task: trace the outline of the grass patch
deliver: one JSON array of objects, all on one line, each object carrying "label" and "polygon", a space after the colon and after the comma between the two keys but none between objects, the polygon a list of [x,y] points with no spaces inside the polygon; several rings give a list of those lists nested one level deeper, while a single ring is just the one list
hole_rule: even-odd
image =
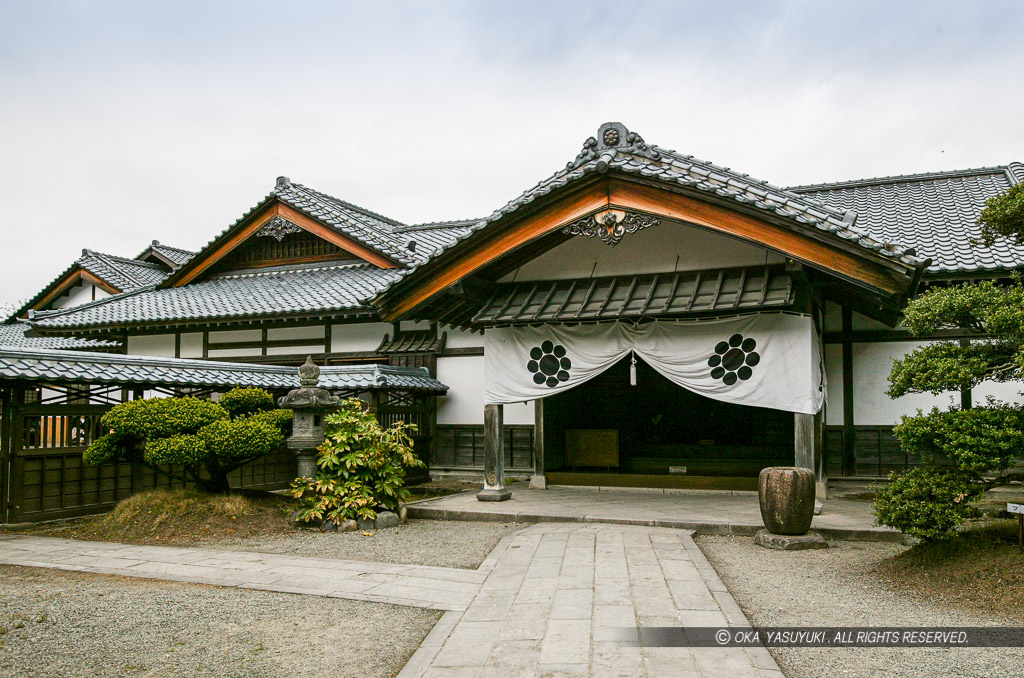
[{"label": "grass patch", "polygon": [[1024,550],[1017,545],[1017,520],[995,520],[971,524],[948,540],[919,544],[883,561],[873,571],[891,586],[909,594],[919,594],[946,604],[973,610],[996,613],[1018,620],[1024,620]]},{"label": "grass patch", "polygon": [[288,497],[262,492],[211,494],[193,490],[153,490],[136,494],[122,501],[110,513],[37,526],[33,533],[79,539],[155,544],[184,544],[232,536],[252,536],[277,534],[295,529],[289,523],[289,513],[294,510],[294,501]]}]

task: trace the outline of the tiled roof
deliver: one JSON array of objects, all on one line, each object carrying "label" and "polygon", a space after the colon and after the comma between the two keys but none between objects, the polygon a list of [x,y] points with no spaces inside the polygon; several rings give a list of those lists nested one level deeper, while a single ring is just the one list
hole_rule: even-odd
[{"label": "tiled roof", "polygon": [[298,316],[371,310],[366,304],[366,298],[384,289],[396,278],[394,269],[380,269],[370,264],[327,264],[260,269],[218,276],[185,286],[157,289],[149,287],[69,309],[35,314],[32,324],[43,329],[99,329],[127,324],[140,325],[285,315]]},{"label": "tiled roof", "polygon": [[410,331],[398,333],[393,340],[387,334],[377,349],[377,354],[418,353],[435,353],[439,351],[442,341],[435,330],[424,330],[422,331]]},{"label": "tiled roof", "polygon": [[[824,232],[912,267],[921,266],[923,260],[897,243],[875,238],[857,225],[858,214],[823,204],[805,196],[714,164],[652,145],[647,145],[639,135],[626,129],[621,123],[606,123],[599,128],[597,136],[587,139],[581,152],[563,169],[536,184],[487,217],[479,220],[467,228],[465,234],[442,246],[442,250],[449,250],[478,231],[546,195],[592,174],[616,170],[675,187],[689,189],[760,211],[773,218],[781,218],[796,229]],[[418,265],[414,264],[400,273],[405,277],[415,271]]]},{"label": "tiled roof", "polygon": [[502,284],[472,319],[473,325],[491,325],[542,322],[570,322],[632,318],[683,317],[696,314],[723,313],[785,307],[793,303],[792,279],[781,268],[754,268],[631,276]]},{"label": "tiled roof", "polygon": [[987,200],[1024,181],[1024,164],[1012,163],[1007,166],[870,179],[794,187],[789,189],[837,210],[852,210],[858,213],[857,225],[877,239],[896,242],[915,248],[920,256],[932,259],[929,273],[962,273],[1024,267],[1024,248],[1002,240],[987,248],[973,243],[981,234],[977,220]]},{"label": "tiled roof", "polygon": [[[235,386],[255,386],[270,389],[296,388],[300,385],[296,367],[260,365],[212,361],[50,350],[0,346],[0,379],[42,382],[180,386],[230,389]],[[444,384],[430,377],[427,368],[402,367],[371,364],[346,366],[328,366],[320,368],[320,386],[333,391],[358,392],[372,390],[401,390],[444,394],[448,389]]]},{"label": "tiled roof", "polygon": [[173,268],[179,267],[191,259],[196,253],[188,250],[172,247],[162,244],[157,240],[153,240],[150,246],[134,259],[141,260],[147,255],[151,253],[155,254],[158,258],[162,258],[171,264]]},{"label": "tiled roof", "polygon": [[11,317],[18,317],[23,315],[47,295],[54,286],[77,268],[87,271],[120,292],[126,292],[163,281],[167,276],[157,265],[132,259],[97,252],[83,248],[81,256],[49,283],[37,294],[20,307]]},{"label": "tiled roof", "polygon": [[21,322],[8,322],[0,324],[0,345],[7,346],[16,346],[28,348],[78,350],[117,349],[121,347],[120,342],[114,341],[90,339],[81,339],[69,337],[25,337],[25,332],[29,329],[29,325]]},{"label": "tiled roof", "polygon": [[149,285],[157,284],[167,277],[165,272],[156,264],[101,253],[86,249],[76,263],[83,268],[123,292]]}]

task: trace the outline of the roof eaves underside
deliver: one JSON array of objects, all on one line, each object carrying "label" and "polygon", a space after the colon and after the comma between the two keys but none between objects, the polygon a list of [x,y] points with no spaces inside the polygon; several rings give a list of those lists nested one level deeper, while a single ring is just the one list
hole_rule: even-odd
[{"label": "roof eaves underside", "polygon": [[502,285],[470,320],[473,327],[544,322],[588,322],[632,319],[683,318],[790,308],[794,301],[794,290],[791,276],[778,267],[749,268],[695,271],[586,279],[527,282]]},{"label": "roof eaves underside", "polygon": [[[71,351],[59,351],[0,345],[0,380],[40,383],[72,383],[223,388],[239,386],[252,386],[270,389],[290,389],[299,387],[298,371],[293,367],[168,358],[157,358]],[[429,376],[427,368],[370,365],[328,366],[320,368],[320,386],[329,390],[352,392],[379,390],[394,390],[441,394],[447,392],[447,386]]]}]

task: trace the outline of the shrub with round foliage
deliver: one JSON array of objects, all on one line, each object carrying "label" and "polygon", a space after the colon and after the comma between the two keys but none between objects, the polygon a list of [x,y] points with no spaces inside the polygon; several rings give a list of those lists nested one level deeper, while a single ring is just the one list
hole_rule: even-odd
[{"label": "shrub with round foliage", "polygon": [[271,394],[260,388],[239,388],[231,390],[219,399],[218,404],[233,418],[264,412],[275,408],[275,402]]},{"label": "shrub with round foliage", "polygon": [[280,447],[291,424],[291,411],[273,409],[274,401],[270,394],[260,389],[247,388],[231,390],[217,403],[193,397],[136,400],[119,404],[102,417],[101,424],[109,429],[109,433],[96,440],[83,454],[83,460],[90,464],[110,463],[122,460],[136,462],[171,477],[193,483],[208,491],[225,492],[230,489],[228,474],[241,466]]},{"label": "shrub with round foliage", "polygon": [[[201,462],[208,453],[208,449],[198,435],[192,434],[183,434],[168,437],[149,440],[145,443],[144,450],[145,459],[152,464],[164,464],[191,465]],[[228,423],[221,421],[214,424]]]},{"label": "shrub with round foliage", "polygon": [[307,522],[329,520],[336,523],[350,519],[375,519],[378,510],[396,510],[409,493],[404,487],[407,468],[426,466],[413,453],[410,434],[416,430],[415,426],[399,422],[388,428],[382,427],[373,414],[365,410],[363,401],[351,398],[343,402],[338,412],[328,415],[325,421],[327,438],[318,450],[316,478],[298,478],[292,484],[292,495],[299,499],[299,519]]},{"label": "shrub with round foliage", "polygon": [[890,475],[890,483],[879,490],[876,496],[874,505],[877,523],[895,528],[907,534],[927,541],[949,537],[956,528],[970,518],[973,513],[971,505],[984,494],[984,485],[974,482],[955,470],[942,470],[920,467],[900,474],[894,473]]},{"label": "shrub with round foliage", "polygon": [[201,429],[196,437],[207,450],[216,450],[219,458],[228,460],[253,459],[268,454],[281,446],[285,442],[282,430],[268,423],[250,418],[243,418],[230,421],[217,421]]}]

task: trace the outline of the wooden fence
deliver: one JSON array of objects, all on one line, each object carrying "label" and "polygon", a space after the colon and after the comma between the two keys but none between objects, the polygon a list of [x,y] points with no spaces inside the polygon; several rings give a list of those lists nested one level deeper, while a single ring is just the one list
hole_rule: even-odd
[{"label": "wooden fence", "polygon": [[[73,517],[110,510],[117,502],[139,491],[161,487],[183,487],[183,483],[138,464],[124,462],[94,466],[82,463],[82,452],[96,439],[104,434],[99,419],[113,405],[43,404],[22,404],[19,390],[5,390],[2,396],[2,417],[0,421],[0,523],[30,522]],[[295,456],[284,449],[243,466],[230,475],[232,487],[250,489],[283,489],[296,477]]]}]

